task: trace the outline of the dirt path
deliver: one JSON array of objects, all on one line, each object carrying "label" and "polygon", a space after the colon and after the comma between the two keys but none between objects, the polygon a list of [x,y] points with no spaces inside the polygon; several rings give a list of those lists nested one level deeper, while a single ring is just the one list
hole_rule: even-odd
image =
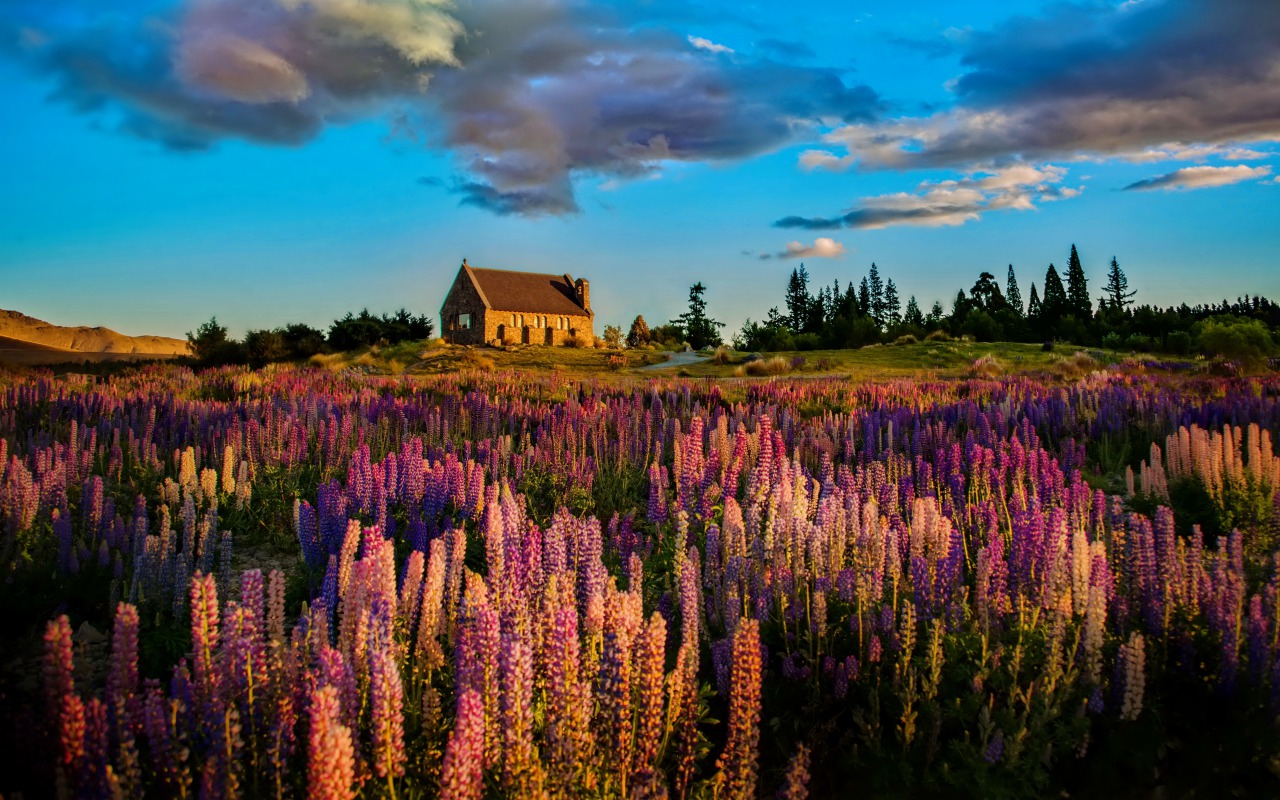
[{"label": "dirt path", "polygon": [[666,361],[661,363],[637,368],[643,371],[656,370],[677,367],[681,367],[699,363],[708,359],[708,356],[692,351],[683,351],[672,354]]}]

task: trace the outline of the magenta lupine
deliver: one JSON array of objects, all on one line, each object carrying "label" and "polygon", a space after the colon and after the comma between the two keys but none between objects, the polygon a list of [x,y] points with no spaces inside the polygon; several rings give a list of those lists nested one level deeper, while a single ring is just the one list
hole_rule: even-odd
[{"label": "magenta lupine", "polygon": [[307,796],[315,800],[352,800],[356,795],[354,787],[355,769],[352,731],[340,722],[340,703],[337,687],[327,686],[319,689],[312,697],[310,705],[310,732],[309,736]]},{"label": "magenta lupine", "polygon": [[202,575],[198,571],[191,581],[191,627],[195,686],[202,703],[208,703],[211,696],[217,692],[217,679],[214,667],[214,658],[219,643],[219,610],[216,583],[212,575]]},{"label": "magenta lupine", "polygon": [[441,800],[480,800],[483,794],[483,779],[485,756],[485,715],[483,699],[474,689],[464,689],[458,695],[456,723],[448,741],[443,761],[440,794]]}]

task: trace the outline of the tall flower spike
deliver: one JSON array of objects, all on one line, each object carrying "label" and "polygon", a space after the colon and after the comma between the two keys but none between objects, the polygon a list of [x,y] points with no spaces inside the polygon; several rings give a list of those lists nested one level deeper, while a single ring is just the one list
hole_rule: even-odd
[{"label": "tall flower spike", "polygon": [[314,800],[353,800],[355,792],[352,786],[355,778],[354,754],[351,731],[339,722],[340,714],[340,704],[337,687],[327,686],[318,690],[312,698],[310,714],[311,727],[309,744],[308,797]]},{"label": "tall flower spike", "polygon": [[733,638],[727,743],[716,766],[727,796],[733,798],[755,797],[757,776],[756,769],[763,674],[758,621],[748,617],[741,623]]},{"label": "tall flower spike", "polygon": [[457,718],[454,730],[450,736],[443,760],[440,794],[441,800],[479,800],[483,793],[483,773],[485,728],[483,700],[478,692],[468,689],[459,694]]}]

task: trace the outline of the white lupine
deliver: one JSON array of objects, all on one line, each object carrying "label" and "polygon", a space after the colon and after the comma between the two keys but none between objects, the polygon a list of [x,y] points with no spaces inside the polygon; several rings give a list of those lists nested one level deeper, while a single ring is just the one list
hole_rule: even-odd
[{"label": "white lupine", "polygon": [[1135,632],[1130,637],[1129,642],[1121,647],[1120,656],[1124,680],[1124,689],[1122,706],[1120,716],[1122,720],[1131,721],[1136,719],[1142,711],[1145,686],[1145,644],[1143,635]]},{"label": "white lupine", "polygon": [[1105,632],[1107,610],[1105,590],[1099,586],[1092,586],[1089,590],[1083,633],[1083,641],[1085,666],[1084,675],[1087,685],[1097,686],[1101,680],[1102,650]]}]

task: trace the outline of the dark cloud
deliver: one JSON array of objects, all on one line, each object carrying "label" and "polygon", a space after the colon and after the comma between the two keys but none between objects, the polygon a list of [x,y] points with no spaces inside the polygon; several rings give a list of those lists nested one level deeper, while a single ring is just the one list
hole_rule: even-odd
[{"label": "dark cloud", "polygon": [[[29,63],[58,83],[57,98],[80,111],[113,121],[121,130],[178,150],[203,150],[228,137],[284,146],[305,143],[334,122],[388,115],[399,132],[413,119],[412,138],[454,153],[468,176],[455,187],[464,203],[503,214],[569,214],[578,211],[573,180],[585,176],[629,178],[650,174],[669,161],[719,161],[745,158],[784,146],[821,121],[869,121],[880,100],[867,86],[845,84],[841,72],[759,59],[725,58],[690,47],[687,31],[661,26],[635,8],[537,0],[519,3],[478,0],[456,7],[447,0],[194,0],[145,6],[130,14],[98,12],[88,0],[62,3],[61,14],[30,0],[12,0],[0,10],[0,49]],[[704,12],[671,4],[670,12],[685,22]]]},{"label": "dark cloud", "polygon": [[1272,0],[1146,0],[1117,7],[1101,3],[1061,6],[1044,18],[1018,18],[990,32],[967,35],[962,62],[967,70],[952,84],[958,103],[953,109],[933,116],[846,127],[830,134],[829,141],[847,146],[852,158],[867,167],[926,167],[956,165],[1012,157],[1043,159],[1075,155],[1121,155],[1168,143],[1280,140],[1280,84],[1276,71],[1280,56],[1280,4]]}]

